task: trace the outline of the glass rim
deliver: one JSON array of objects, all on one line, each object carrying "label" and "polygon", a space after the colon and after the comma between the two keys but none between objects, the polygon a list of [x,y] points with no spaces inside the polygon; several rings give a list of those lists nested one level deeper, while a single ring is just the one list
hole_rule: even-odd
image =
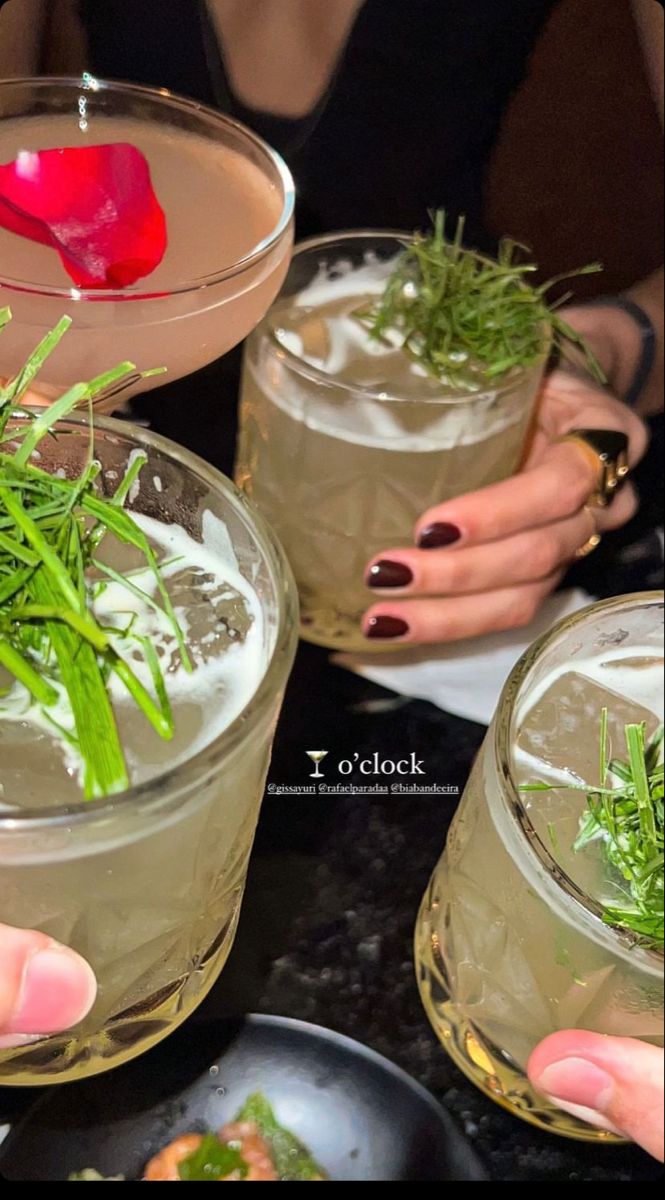
[{"label": "glass rim", "polygon": [[626,950],[633,956],[641,955],[652,966],[657,963],[663,966],[663,955],[635,943],[629,933],[603,921],[602,908],[576,884],[562,868],[533,825],[518,788],[513,780],[511,745],[515,706],[536,665],[547,650],[554,647],[562,634],[583,624],[592,616],[630,609],[664,606],[665,592],[656,590],[623,594],[590,604],[557,622],[531,645],[513,668],[501,692],[494,724],[493,747],[497,766],[501,801],[513,827],[517,829],[527,855],[539,865],[546,874],[549,885],[553,885],[557,893],[572,901],[580,917],[587,925],[591,924],[597,937],[614,949]]},{"label": "glass rim", "polygon": [[[301,377],[349,395],[376,401],[385,404],[415,404],[450,408],[476,402],[488,397],[503,397],[522,386],[525,377],[542,371],[551,349],[551,326],[543,331],[542,354],[533,362],[502,382],[487,381],[487,386],[476,392],[464,391],[447,396],[430,396],[416,397],[391,394],[358,384],[350,384],[307,362],[282,343],[269,323],[270,315],[281,296],[281,291],[272,307],[250,336],[250,341],[265,336],[286,363]],[[384,239],[399,242],[404,248],[415,239],[415,233],[389,229],[362,228],[355,230],[344,230],[311,237],[298,242],[294,246],[289,271],[300,255],[328,247],[337,243],[367,240],[379,241]],[[491,256],[466,248],[468,253],[481,261],[492,262]]]},{"label": "glass rim", "polygon": [[[7,90],[20,87],[28,89],[59,87],[87,91],[93,94],[100,92],[119,93],[126,96],[152,100],[174,110],[206,117],[236,134],[241,142],[252,145],[275,170],[281,184],[283,195],[282,211],[274,229],[238,261],[216,271],[155,292],[136,287],[87,289],[70,286],[54,286],[14,279],[0,273],[0,287],[12,291],[67,300],[107,303],[122,301],[152,301],[200,291],[243,274],[265,258],[279,243],[291,225],[295,209],[295,184],[291,173],[281,155],[262,138],[242,123],[205,104],[163,88],[156,88],[110,79],[84,76],[80,78],[69,76],[18,77],[0,80],[0,101]],[[0,123],[4,120],[0,111]]]},{"label": "glass rim", "polygon": [[[157,807],[178,791],[188,793],[196,786],[202,786],[208,776],[244,742],[259,722],[272,697],[285,686],[290,666],[289,651],[297,645],[298,605],[295,581],[285,553],[271,527],[254,504],[222,473],[197,455],[160,435],[115,418],[101,417],[95,419],[95,430],[116,436],[126,442],[155,449],[196,476],[230,504],[240,519],[251,528],[263,557],[267,560],[274,578],[278,616],[274,645],[256,689],[241,712],[210,742],[190,757],[145,781],[120,792],[103,798],[54,807],[0,810],[0,838],[29,834],[40,830],[92,824],[97,820],[116,815],[122,810],[130,814],[133,807]],[[74,412],[57,424],[65,430],[68,426],[89,427],[87,414]]]}]

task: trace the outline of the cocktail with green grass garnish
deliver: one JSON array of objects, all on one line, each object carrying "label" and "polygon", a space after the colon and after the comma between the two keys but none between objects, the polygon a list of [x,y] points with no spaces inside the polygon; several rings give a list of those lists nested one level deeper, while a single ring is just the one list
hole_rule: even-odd
[{"label": "cocktail with green grass garnish", "polygon": [[171,443],[119,422],[95,422],[71,411],[134,369],[130,362],[69,390],[49,409],[29,411],[19,406],[41,362],[66,333],[65,321],[44,341],[21,372],[0,393],[0,922],[39,929],[84,954],[95,970],[100,991],[91,1015],[75,1030],[0,1052],[0,1083],[25,1084],[56,1082],[104,1070],[143,1051],[171,1031],[199,1003],[223,965],[232,944],[279,703],[294,650],[296,607],[288,566],[263,521],[221,475]]},{"label": "cocktail with green grass garnish", "polygon": [[591,1140],[612,1140],[612,1135],[587,1126],[533,1091],[524,1072],[530,1054],[540,1040],[556,1030],[576,1028],[663,1043],[663,597],[655,593],[603,602],[561,623],[531,648],[512,673],[449,834],[447,847],[424,899],[416,934],[417,972],[423,1000],[433,1025],[453,1059],[483,1090],[519,1116],[553,1132]]},{"label": "cocktail with green grass garnish", "polygon": [[541,377],[551,343],[575,337],[548,301],[546,288],[530,286],[535,265],[523,262],[515,243],[504,243],[497,262],[482,258],[462,246],[463,222],[452,240],[445,237],[443,213],[438,215],[431,233],[411,239],[387,233],[355,233],[306,242],[298,248],[280,298],[247,344],[242,400],[242,430],[236,478],[268,516],[287,550],[301,593],[303,637],[343,649],[386,650],[386,643],[368,642],[360,632],[360,618],[369,600],[363,576],[369,559],[388,548],[412,542],[415,521],[430,506],[512,475],[518,469],[524,454]]}]

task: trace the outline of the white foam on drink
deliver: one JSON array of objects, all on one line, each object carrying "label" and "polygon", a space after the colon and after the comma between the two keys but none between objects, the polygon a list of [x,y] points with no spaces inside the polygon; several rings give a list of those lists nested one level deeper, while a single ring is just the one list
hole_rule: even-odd
[{"label": "white foam on drink", "polygon": [[[252,623],[245,640],[230,644],[217,655],[206,656],[206,638],[198,647],[188,642],[188,608],[174,606],[195,669],[189,674],[179,662],[174,669],[166,669],[176,646],[172,627],[161,607],[157,610],[121,584],[107,579],[93,603],[94,612],[101,625],[118,629],[115,646],[151,695],[154,690],[150,670],[143,657],[134,657],[137,643],[122,636],[130,620],[132,637],[149,638],[162,661],[168,695],[176,718],[179,704],[198,707],[206,715],[200,731],[188,741],[185,755],[169,759],[167,742],[163,766],[171,767],[199,752],[216,739],[237,718],[255,694],[266,668],[263,615],[258,596],[240,571],[227,528],[212,512],[205,512],[202,525],[203,543],[196,542],[181,526],[165,524],[134,511],[133,518],[167,562],[160,573],[165,581],[189,569],[205,575],[207,579],[197,584],[200,593],[212,592],[216,601],[224,598],[224,585],[241,595]],[[56,734],[56,725],[73,734],[73,720],[66,692],[56,684],[60,700],[46,712],[31,699],[19,683],[0,702],[0,720],[19,722],[45,732],[58,744],[68,774],[80,776],[81,762],[75,746]],[[153,574],[148,569],[131,573],[131,584],[160,603]],[[126,688],[115,674],[109,679],[109,693],[119,714],[130,702]]]},{"label": "white foam on drink", "polygon": [[[330,377],[331,385],[329,398],[324,384],[300,383],[289,364],[269,352],[263,355],[258,373],[248,360],[247,369],[253,373],[257,388],[289,417],[324,435],[357,445],[398,452],[437,452],[482,442],[524,419],[524,400],[512,405],[498,389],[483,390],[449,398],[433,384],[430,395],[423,392],[423,381],[430,377],[418,363],[409,364],[409,372],[418,386],[412,397],[394,398],[389,393],[347,383],[340,377],[355,353],[379,360],[399,349],[401,342],[398,332],[388,336],[390,347],[370,338],[362,323],[351,315],[315,313],[325,325],[328,345],[325,359],[310,355],[298,330],[279,324],[280,316],[289,317],[287,308],[272,313],[272,329],[278,344],[305,364]],[[320,266],[317,276],[290,303],[292,309],[317,310],[351,298],[371,300],[381,294],[394,268],[395,258],[386,262],[368,254],[365,266],[355,267],[348,259]],[[408,428],[417,410],[419,430]]]},{"label": "white foam on drink", "polygon": [[369,251],[365,256],[365,265],[361,267],[354,265],[351,260],[341,259],[332,264],[321,263],[318,273],[308,285],[298,293],[293,302],[296,307],[310,308],[328,305],[332,300],[379,295],[382,291],[395,268],[399,255],[384,261]]}]

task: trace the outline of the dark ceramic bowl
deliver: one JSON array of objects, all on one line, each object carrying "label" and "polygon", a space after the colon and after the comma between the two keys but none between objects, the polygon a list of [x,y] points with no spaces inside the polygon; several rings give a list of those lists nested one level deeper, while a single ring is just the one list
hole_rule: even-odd
[{"label": "dark ceramic bowl", "polygon": [[199,1025],[192,1021],[150,1053],[111,1073],[47,1091],[8,1137],[0,1157],[0,1170],[5,1181],[64,1181],[72,1173],[91,1166],[106,1176],[120,1175],[138,1181],[149,1158],[178,1134],[217,1128],[233,1117],[250,1093],[261,1090],[273,1105],[279,1120],[305,1143],[332,1181],[428,1181],[488,1179],[483,1167],[444,1109],[425,1089],[402,1070],[367,1047],[332,1031],[287,1018],[257,1015],[230,1022]]}]

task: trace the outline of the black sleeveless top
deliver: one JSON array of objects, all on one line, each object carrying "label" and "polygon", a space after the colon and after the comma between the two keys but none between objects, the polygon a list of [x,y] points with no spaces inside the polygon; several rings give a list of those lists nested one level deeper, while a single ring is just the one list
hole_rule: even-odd
[{"label": "black sleeveless top", "polygon": [[[348,228],[369,227],[411,229],[426,226],[430,209],[445,207],[451,221],[466,213],[468,241],[491,252],[492,241],[481,228],[484,174],[505,107],[526,72],[530,50],[557,0],[367,0],[359,13],[329,91],[312,115],[301,121],[279,119],[242,107],[233,94],[203,0],[78,0],[90,40],[89,68],[100,76],[168,88],[220,109],[245,122],[283,154],[295,177],[297,188],[297,236],[302,237]],[[133,415],[231,473],[237,421],[235,398],[238,387],[241,354],[237,349],[188,380],[171,383],[132,402]]]},{"label": "black sleeveless top", "polygon": [[298,185],[298,236],[366,225],[409,229],[424,225],[429,208],[445,207],[453,220],[460,213],[467,213],[469,234],[482,242],[481,217],[484,173],[506,104],[523,77],[533,44],[557,0],[367,0],[357,18],[330,89],[314,113],[303,121],[282,120],[243,107],[232,94],[204,0],[81,0],[81,10],[89,33],[91,70],[101,76],[166,87],[227,111],[253,128],[285,156]]}]

